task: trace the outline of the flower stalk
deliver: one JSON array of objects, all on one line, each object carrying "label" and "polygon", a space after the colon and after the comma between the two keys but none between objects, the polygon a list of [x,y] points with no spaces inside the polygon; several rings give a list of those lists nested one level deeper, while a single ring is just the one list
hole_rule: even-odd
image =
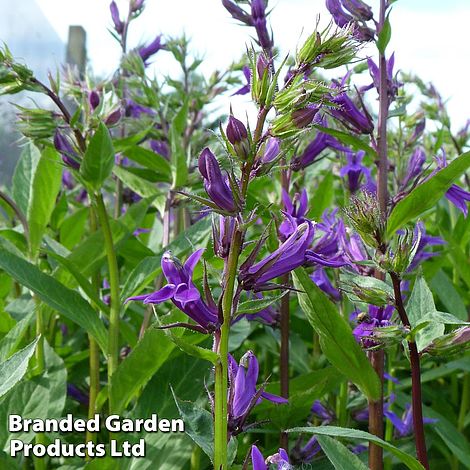
[{"label": "flower stalk", "polygon": [[[428,470],[429,466],[425,441],[422,405],[421,380],[420,363],[420,359],[416,343],[415,341],[408,341],[411,367],[412,383],[412,404],[413,422],[415,437],[415,442],[417,457],[420,462],[426,470]],[[390,273],[394,290],[395,300],[395,305],[400,318],[404,326],[410,328],[410,324],[403,302],[400,286],[400,277],[395,273]]]},{"label": "flower stalk", "polygon": [[103,232],[105,247],[108,263],[111,304],[110,309],[108,344],[108,371],[109,403],[109,411],[112,415],[114,409],[112,389],[112,376],[118,365],[119,355],[120,303],[119,280],[119,273],[117,260],[108,214],[103,200],[102,193],[95,194],[95,203],[97,215]]}]

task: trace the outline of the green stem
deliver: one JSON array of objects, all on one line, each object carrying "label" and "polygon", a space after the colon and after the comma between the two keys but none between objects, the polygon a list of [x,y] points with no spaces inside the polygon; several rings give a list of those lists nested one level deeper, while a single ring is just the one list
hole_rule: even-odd
[{"label": "green stem", "polygon": [[462,389],[462,399],[458,419],[458,423],[457,425],[458,431],[462,433],[465,427],[465,420],[470,403],[470,376],[469,372],[464,374]]},{"label": "green stem", "polygon": [[343,381],[340,386],[340,390],[339,394],[337,398],[336,408],[336,412],[338,419],[338,426],[345,427],[347,423],[347,412],[348,390],[348,381]]},{"label": "green stem", "polygon": [[108,340],[108,385],[109,411],[112,415],[115,409],[112,397],[112,376],[118,366],[119,350],[119,333],[120,311],[119,274],[117,259],[114,247],[112,234],[108,216],[102,195],[100,192],[95,198],[97,215],[103,232],[105,248],[108,264],[110,291],[110,310]]},{"label": "green stem", "polygon": [[[97,343],[93,336],[89,334],[89,377],[90,382],[89,389],[88,419],[92,419],[96,412],[96,401],[100,388],[100,351]],[[97,231],[97,216],[93,207],[90,207],[90,230],[92,233]],[[100,282],[100,277],[98,271],[93,274],[91,281],[95,292],[99,296]],[[85,442],[96,442],[97,435],[87,430]],[[87,454],[86,460],[90,460],[90,458]]]},{"label": "green stem", "polygon": [[233,233],[230,252],[227,263],[227,274],[225,290],[223,294],[222,304],[223,318],[223,323],[221,328],[219,346],[218,350],[219,358],[215,368],[215,403],[214,468],[225,470],[228,468],[227,453],[227,444],[228,440],[227,425],[227,398],[228,376],[228,349],[231,317],[235,283],[237,275],[238,261],[241,247],[242,237],[242,232],[237,229]]},{"label": "green stem", "polygon": [[39,298],[34,294],[34,300],[36,307],[36,337],[40,337],[36,347],[37,373],[41,375],[45,368],[44,342],[45,331],[44,316]]}]

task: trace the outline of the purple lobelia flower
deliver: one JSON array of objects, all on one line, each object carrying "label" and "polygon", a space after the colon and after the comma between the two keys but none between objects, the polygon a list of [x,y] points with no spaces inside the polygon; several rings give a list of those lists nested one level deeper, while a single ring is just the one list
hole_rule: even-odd
[{"label": "purple lobelia flower", "polygon": [[184,324],[168,326],[185,326],[204,333],[211,333],[218,329],[219,325],[217,309],[209,306],[204,302],[198,290],[192,280],[193,270],[200,259],[204,250],[200,249],[191,254],[184,264],[183,264],[168,251],[163,254],[161,263],[163,273],[169,283],[156,292],[128,298],[126,301],[135,300],[142,301],[146,304],[159,304],[168,300],[171,300],[175,306],[197,323],[199,326]]},{"label": "purple lobelia flower", "polygon": [[200,155],[198,162],[198,167],[201,174],[204,179],[204,185],[207,193],[210,198],[218,207],[224,211],[232,213],[236,211],[236,206],[233,195],[226,178],[222,174],[219,164],[214,154],[207,148],[205,148]]},{"label": "purple lobelia flower", "polygon": [[340,0],[326,0],[326,7],[330,13],[333,17],[334,22],[341,28],[345,26],[354,21],[354,18],[344,10],[342,4]]},{"label": "purple lobelia flower", "polygon": [[266,164],[270,163],[276,159],[279,155],[280,151],[280,139],[273,137],[267,139],[265,146],[263,154],[261,158],[261,162]]},{"label": "purple lobelia flower", "polygon": [[[395,98],[398,92],[398,89],[403,85],[396,78],[393,74],[393,70],[395,61],[394,52],[386,62],[387,86],[389,103],[391,103]],[[378,93],[380,80],[379,68],[371,58],[367,60],[369,72],[373,81],[372,85],[368,88],[374,86]]]},{"label": "purple lobelia flower", "polygon": [[360,0],[326,0],[326,7],[332,16],[335,23],[342,28],[352,24],[353,30],[353,35],[358,41],[365,42],[373,40],[375,31],[368,27],[365,23],[373,18],[372,10],[369,6]]},{"label": "purple lobelia flower", "polygon": [[170,149],[168,143],[164,141],[160,140],[151,140],[150,143],[150,148],[156,153],[164,157],[164,158],[169,159],[170,155]]},{"label": "purple lobelia flower", "polygon": [[266,10],[265,0],[251,0],[251,15],[254,26],[257,33],[259,43],[262,48],[266,50],[270,50],[273,46],[273,42],[272,38],[269,34],[267,29],[267,25]]},{"label": "purple lobelia flower", "polygon": [[373,305],[369,305],[368,314],[364,316],[357,315],[357,319],[360,319],[358,324],[353,331],[353,334],[357,342],[367,348],[372,347],[377,344],[373,339],[375,328],[386,327],[391,325],[390,321],[394,310],[394,306],[378,307]]},{"label": "purple lobelia flower", "polygon": [[315,400],[311,408],[311,412],[313,416],[320,419],[322,425],[327,425],[336,419],[335,413],[331,410],[325,407],[319,400]]},{"label": "purple lobelia flower", "polygon": [[124,23],[121,21],[118,7],[115,1],[113,0],[110,4],[110,8],[111,16],[114,26],[115,29],[118,34],[122,34],[122,33],[124,29]]},{"label": "purple lobelia flower", "polygon": [[300,109],[293,111],[291,116],[293,124],[299,129],[302,129],[310,125],[313,121],[320,109],[319,105],[312,104]]},{"label": "purple lobelia flower", "polygon": [[62,185],[66,188],[70,190],[74,188],[75,184],[71,172],[65,169],[62,174]]},{"label": "purple lobelia flower", "polygon": [[423,168],[426,161],[426,155],[422,147],[417,147],[413,152],[408,163],[407,171],[401,183],[401,187],[404,188],[411,182],[412,184],[416,179],[416,178],[422,174]]},{"label": "purple lobelia flower", "polygon": [[358,191],[361,187],[361,180],[363,175],[367,179],[368,175],[370,178],[370,170],[361,163],[363,158],[365,155],[364,151],[361,150],[355,153],[353,152],[347,152],[346,155],[347,164],[341,168],[340,173],[340,177],[347,178],[349,191],[353,194]]},{"label": "purple lobelia flower", "polygon": [[235,19],[249,26],[254,26],[254,24],[252,16],[237,5],[234,1],[228,0],[222,0],[222,3],[225,8],[231,15]]},{"label": "purple lobelia flower", "polygon": [[67,138],[57,129],[56,130],[53,141],[56,149],[61,155],[63,162],[68,166],[76,170],[80,168],[79,158],[77,153],[72,147]]},{"label": "purple lobelia flower", "polygon": [[433,246],[442,245],[446,243],[442,238],[428,235],[426,234],[426,230],[423,222],[419,221],[416,225],[414,231],[414,236],[415,240],[419,235],[420,237],[419,242],[413,259],[408,268],[408,271],[412,271],[416,266],[427,259],[438,255],[440,253],[425,251],[427,247]]},{"label": "purple lobelia flower", "polygon": [[259,372],[259,365],[253,351],[249,351],[243,355],[238,365],[233,357],[229,354],[229,367],[228,372],[229,376],[228,407],[228,427],[230,435],[236,435],[243,432],[248,415],[256,405],[265,399],[277,404],[287,403],[287,399],[265,392],[264,391],[264,385],[257,389],[257,384]]},{"label": "purple lobelia flower", "polygon": [[368,21],[372,19],[373,15],[371,7],[365,3],[361,0],[342,0],[342,6],[354,16],[357,20],[364,21]]},{"label": "purple lobelia flower", "polygon": [[233,234],[235,226],[235,218],[229,217],[219,216],[218,221],[213,220],[212,224],[213,246],[215,255],[223,259],[227,258],[229,254],[231,241]]},{"label": "purple lobelia flower", "polygon": [[93,111],[99,106],[100,102],[100,97],[97,91],[93,90],[89,92],[88,99],[89,104],[92,111]]},{"label": "purple lobelia flower", "polygon": [[131,99],[127,99],[126,101],[125,114],[127,117],[136,118],[136,119],[140,118],[142,114],[150,116],[155,116],[155,111],[148,107],[139,104]]},{"label": "purple lobelia flower", "polygon": [[341,295],[338,289],[335,288],[331,282],[331,281],[323,268],[319,267],[309,276],[315,284],[324,292],[332,298],[333,300],[338,301],[341,299]]},{"label": "purple lobelia flower", "polygon": [[366,110],[360,110],[343,89],[350,74],[347,74],[339,83],[334,81],[332,86],[337,89],[338,94],[331,96],[330,101],[334,103],[337,107],[330,110],[330,114],[351,130],[357,133],[371,134],[374,128],[373,122],[370,116]]},{"label": "purple lobelia flower", "polygon": [[263,456],[259,450],[255,445],[252,445],[251,450],[251,458],[253,470],[268,470],[268,464],[276,464],[278,470],[289,470],[293,468],[289,462],[289,458],[287,453],[284,449],[280,448],[279,452],[269,457],[265,460]]},{"label": "purple lobelia flower", "polygon": [[305,218],[308,208],[308,197],[305,188],[300,194],[296,193],[293,199],[291,200],[287,192],[283,187],[282,192],[282,200],[284,208],[283,214],[287,217],[279,226],[279,239],[284,242],[297,228],[301,224],[305,222]]},{"label": "purple lobelia flower", "polygon": [[254,262],[259,251],[266,240],[265,236],[260,239],[255,248],[244,263],[240,266],[239,281],[243,289],[256,292],[278,288],[278,285],[268,282],[287,273],[302,265],[305,261],[306,251],[312,242],[314,234],[314,227],[312,222],[307,220],[298,227],[289,238],[278,247],[275,251],[258,263]]},{"label": "purple lobelia flower", "polygon": [[[306,147],[301,155],[293,157],[290,164],[293,171],[298,171],[314,163],[317,158],[325,149],[329,148],[345,152],[350,150],[346,147],[342,146],[338,140],[329,134],[319,131],[311,142]],[[319,123],[323,127],[327,127],[327,122],[324,117]]]},{"label": "purple lobelia flower", "polygon": [[246,80],[246,83],[231,96],[240,95],[244,95],[250,93],[251,89],[251,84],[250,86],[251,80],[251,71],[249,67],[247,66],[243,66],[242,71]]},{"label": "purple lobelia flower", "polygon": [[79,403],[85,406],[88,406],[89,400],[89,395],[83,391],[75,385],[71,383],[67,383],[67,396],[73,399]]},{"label": "purple lobelia flower", "polygon": [[143,46],[138,49],[138,52],[143,61],[146,66],[147,62],[150,58],[152,56],[165,47],[162,41],[162,34],[158,34],[155,39],[146,46]]},{"label": "purple lobelia flower", "polygon": [[[413,421],[412,408],[410,404],[406,404],[404,413],[401,418],[389,409],[394,401],[395,396],[392,394],[386,404],[384,404],[384,414],[386,418],[390,420],[395,429],[395,433],[396,437],[405,437],[413,434],[414,429],[413,426]],[[436,422],[439,420],[423,417],[423,424],[431,424]]]},{"label": "purple lobelia flower", "polygon": [[[448,191],[446,193],[446,198],[453,204],[467,217],[468,213],[468,208],[467,203],[470,202],[470,193],[466,191],[462,188],[456,184],[452,184]],[[446,153],[442,148],[441,151],[441,155],[436,157],[438,165],[438,170],[442,169],[447,166]],[[435,172],[432,173],[435,174]]]}]

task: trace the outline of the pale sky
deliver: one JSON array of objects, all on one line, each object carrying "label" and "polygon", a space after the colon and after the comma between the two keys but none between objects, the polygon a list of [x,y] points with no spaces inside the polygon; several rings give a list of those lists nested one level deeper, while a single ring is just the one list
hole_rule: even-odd
[{"label": "pale sky", "polygon": [[[470,13],[470,0],[400,0],[395,3],[391,16],[393,32],[389,52],[395,51],[397,67],[405,71],[413,71],[426,81],[432,81],[445,98],[449,98],[449,109],[455,125],[463,125],[470,116],[470,102],[467,85],[470,75],[469,31]],[[146,0],[146,9],[143,14],[135,23],[130,35],[130,45],[151,40],[160,32],[166,35],[177,35],[184,31],[192,38],[193,50],[207,58],[203,70],[223,69],[234,59],[238,59],[250,40],[250,29],[236,25],[222,6],[220,0]],[[111,26],[108,0],[36,0],[38,4],[62,40],[66,41],[68,26],[72,24],[82,25],[87,31],[87,42],[89,58],[94,71],[99,74],[108,74],[115,69],[119,59],[119,47],[106,29]],[[304,36],[314,29],[316,15],[320,13],[325,21],[329,19],[323,0],[270,0],[270,7],[274,9],[270,18],[275,34],[276,43],[282,45],[283,53],[289,51],[294,52],[303,31]],[[168,55],[164,52],[156,56],[155,65],[161,70],[170,71]],[[128,0],[117,0],[124,12]],[[371,4],[376,12],[378,0],[372,0]]]}]

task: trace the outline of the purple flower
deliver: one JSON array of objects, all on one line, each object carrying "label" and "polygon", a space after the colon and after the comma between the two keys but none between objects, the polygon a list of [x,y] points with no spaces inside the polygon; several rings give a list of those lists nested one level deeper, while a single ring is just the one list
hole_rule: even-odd
[{"label": "purple flower", "polygon": [[311,411],[314,416],[318,418],[322,421],[322,425],[326,425],[331,423],[336,417],[334,412],[326,408],[319,400],[315,400],[313,404],[312,403]]},{"label": "purple flower", "polygon": [[136,12],[143,8],[144,4],[144,0],[132,0],[131,7],[133,12]]},{"label": "purple flower", "polygon": [[244,85],[231,96],[240,95],[244,95],[250,93],[251,89],[250,87],[251,79],[251,72],[249,67],[247,66],[243,66],[242,71],[246,80],[246,84]]},{"label": "purple flower", "polygon": [[84,392],[75,385],[71,383],[67,383],[67,396],[71,398],[81,404],[85,406],[88,406],[89,400],[89,396],[88,394]]},{"label": "purple flower", "polygon": [[318,268],[309,276],[312,280],[319,288],[333,299],[333,300],[338,301],[341,299],[341,294],[332,284],[324,269]]},{"label": "purple flower", "polygon": [[326,0],[326,7],[330,13],[333,17],[334,22],[341,28],[345,26],[354,21],[353,17],[343,10],[343,7],[340,0]]},{"label": "purple flower", "polygon": [[[394,100],[397,94],[399,87],[403,85],[395,78],[393,74],[394,63],[395,61],[394,54],[394,52],[387,61],[386,59],[387,86],[389,104]],[[367,60],[369,72],[373,81],[372,86],[374,86],[378,93],[380,80],[379,68],[371,58],[368,58]]]},{"label": "purple flower", "polygon": [[251,15],[254,26],[257,33],[259,43],[262,48],[266,50],[270,50],[273,46],[273,41],[269,34],[267,29],[266,12],[266,6],[264,0],[251,0]]},{"label": "purple flower", "polygon": [[272,253],[261,261],[253,265],[256,256],[265,240],[261,238],[256,247],[240,268],[239,281],[245,290],[261,291],[278,287],[268,282],[287,273],[302,265],[305,261],[305,254],[313,239],[314,233],[314,226],[310,221],[306,221],[298,226],[294,233]]},{"label": "purple flower", "polygon": [[154,116],[156,112],[152,110],[152,109],[139,104],[134,101],[130,99],[129,98],[126,102],[125,115],[128,117],[136,118],[140,118],[142,114],[147,114],[145,115]]},{"label": "purple flower", "polygon": [[74,182],[72,175],[69,171],[65,169],[62,174],[62,185],[66,188],[70,190],[74,188],[75,185]]},{"label": "purple flower", "polygon": [[80,168],[79,158],[76,152],[72,147],[67,138],[56,128],[53,141],[56,149],[61,155],[63,162],[68,166],[76,170]]},{"label": "purple flower", "polygon": [[308,105],[310,106],[293,111],[291,116],[294,124],[298,129],[302,129],[310,125],[314,119],[320,109],[318,105]]},{"label": "purple flower", "polygon": [[105,124],[109,127],[117,124],[120,120],[122,116],[122,114],[121,109],[117,109],[115,110],[109,114],[105,120]]},{"label": "purple flower", "polygon": [[361,179],[363,175],[367,178],[368,174],[370,177],[370,171],[368,168],[361,164],[362,160],[365,155],[364,151],[361,150],[355,153],[351,152],[346,152],[347,164],[341,168],[340,172],[340,176],[344,178],[347,177],[348,183],[348,187],[349,191],[353,194],[361,188]]},{"label": "purple flower", "polygon": [[225,8],[231,15],[235,19],[244,23],[249,26],[254,26],[254,24],[252,16],[246,12],[234,2],[230,0],[222,0],[222,3]]},{"label": "purple flower", "polygon": [[228,212],[236,212],[236,206],[232,192],[227,182],[227,179],[223,176],[218,162],[216,158],[209,148],[205,148],[200,155],[198,162],[198,167],[201,174],[204,179],[204,185],[207,193],[213,202],[221,209]]},{"label": "purple flower", "polygon": [[349,97],[345,91],[341,91],[349,75],[346,75],[340,83],[333,83],[333,87],[339,89],[339,93],[337,95],[331,96],[330,100],[338,107],[330,110],[331,115],[337,119],[354,132],[366,134],[371,134],[374,128],[373,123],[369,115],[366,111],[361,111]]},{"label": "purple flower", "polygon": [[155,54],[164,47],[161,40],[162,39],[162,35],[160,34],[156,36],[156,37],[153,41],[146,46],[143,46],[138,49],[138,52],[144,63],[147,65],[147,62],[149,58]]},{"label": "purple flower", "polygon": [[408,266],[408,271],[412,271],[416,266],[427,259],[428,259],[439,254],[440,253],[425,251],[426,248],[432,246],[442,245],[446,243],[442,238],[438,237],[431,236],[426,234],[426,230],[423,222],[419,221],[416,225],[414,231],[414,237],[417,238],[420,232],[421,237],[414,257],[409,267]]},{"label": "purple flower", "polygon": [[[295,171],[305,168],[313,163],[316,159],[325,149],[330,148],[340,151],[346,152],[350,150],[346,147],[342,146],[338,140],[332,136],[323,132],[319,131],[318,132],[315,137],[307,146],[301,155],[292,157],[290,166]],[[323,119],[320,124],[323,127],[327,127],[327,123],[326,119]]]},{"label": "purple flower", "polygon": [[265,461],[263,456],[257,447],[254,444],[251,449],[251,458],[253,470],[268,470],[268,464],[277,464],[277,470],[288,470],[293,468],[289,462],[289,458],[286,451],[280,447],[279,452],[269,457]]},{"label": "purple flower", "polygon": [[342,0],[342,4],[344,8],[348,11],[357,19],[363,21],[368,21],[372,19],[373,15],[371,7],[360,0]]},{"label": "purple flower", "polygon": [[[372,347],[377,344],[372,338],[374,335],[374,329],[377,328],[390,326],[391,324],[390,320],[394,311],[394,306],[389,305],[385,307],[378,307],[370,304],[368,310],[368,315],[362,318],[353,331],[353,334],[357,342],[367,348]],[[357,318],[359,318],[358,314]]]},{"label": "purple flower", "polygon": [[168,143],[164,141],[160,140],[151,140],[150,142],[150,146],[153,151],[167,159],[169,159],[170,155],[170,149]]},{"label": "purple flower", "polygon": [[285,241],[297,228],[301,224],[305,221],[305,216],[308,209],[308,197],[305,188],[300,195],[296,193],[292,201],[289,196],[286,190],[282,188],[282,200],[284,208],[283,214],[287,217],[279,226],[279,237],[281,241]]},{"label": "purple flower", "polygon": [[[466,191],[462,188],[455,184],[452,184],[448,191],[446,193],[446,198],[453,204],[467,217],[468,213],[468,208],[467,203],[470,202],[470,193]],[[439,170],[447,166],[446,155],[444,150],[442,149],[441,156],[435,156],[438,164],[438,170]]]},{"label": "purple flower", "polygon": [[402,188],[405,188],[409,183],[414,181],[423,171],[423,167],[426,161],[426,155],[422,147],[417,147],[414,151],[408,163],[407,171],[405,176],[401,184]]},{"label": "purple flower", "polygon": [[126,301],[135,300],[142,301],[146,304],[158,304],[166,301],[171,300],[175,306],[197,323],[202,328],[194,328],[201,332],[208,333],[215,331],[219,326],[217,310],[207,305],[203,300],[198,290],[192,280],[193,270],[200,259],[204,250],[200,249],[190,255],[184,265],[168,251],[163,254],[161,263],[163,273],[169,283],[156,292],[128,298]]},{"label": "purple flower", "polygon": [[273,137],[268,138],[265,146],[263,155],[261,158],[261,162],[267,164],[265,163],[270,163],[278,157],[280,150],[280,142],[278,138]]},{"label": "purple flower", "polygon": [[219,257],[223,259],[227,258],[229,253],[231,240],[235,226],[235,218],[229,217],[219,216],[218,223],[213,220],[212,227],[213,240],[214,254]]},{"label": "purple flower", "polygon": [[228,413],[229,417],[228,422],[229,431],[232,436],[243,432],[247,417],[251,411],[263,398],[277,404],[287,403],[288,401],[284,398],[263,391],[264,386],[258,389],[256,388],[259,372],[259,365],[255,356],[252,351],[248,351],[240,360],[239,365],[231,355],[229,355],[229,380]]},{"label": "purple flower", "polygon": [[[397,416],[394,412],[390,410],[390,405],[394,402],[395,396],[392,394],[386,404],[384,404],[384,414],[386,418],[390,420],[395,429],[396,437],[405,437],[409,435],[413,434],[414,430],[413,425],[413,421],[412,408],[410,404],[406,404],[404,413],[401,418]],[[423,417],[423,424],[429,424],[437,422],[439,420]]]},{"label": "purple flower", "polygon": [[114,24],[115,29],[118,34],[122,34],[122,33],[124,29],[124,23],[121,21],[119,11],[116,2],[113,0],[110,5],[110,9],[112,20]]}]

